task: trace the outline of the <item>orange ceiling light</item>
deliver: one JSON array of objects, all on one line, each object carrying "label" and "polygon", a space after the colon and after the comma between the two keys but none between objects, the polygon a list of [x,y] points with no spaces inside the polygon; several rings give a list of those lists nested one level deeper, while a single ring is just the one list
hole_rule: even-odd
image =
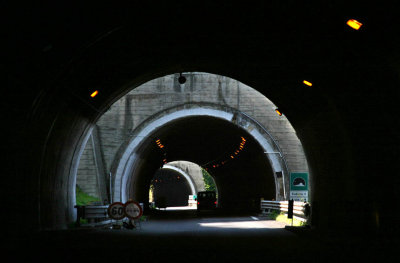
[{"label": "orange ceiling light", "polygon": [[93,98],[98,95],[98,94],[99,93],[97,89],[95,92],[94,90],[93,94],[92,92],[90,96]]},{"label": "orange ceiling light", "polygon": [[158,147],[162,149],[163,147],[164,149],[164,146],[161,142],[159,138],[158,140],[155,141]]},{"label": "orange ceiling light", "polygon": [[303,80],[303,83],[306,85],[311,87],[313,84],[310,82],[306,80]]},{"label": "orange ceiling light", "polygon": [[359,30],[363,24],[360,22],[354,19],[351,19],[347,21],[347,25],[356,30]]},{"label": "orange ceiling light", "polygon": [[282,116],[282,112],[278,109],[275,109],[275,110],[279,116]]}]

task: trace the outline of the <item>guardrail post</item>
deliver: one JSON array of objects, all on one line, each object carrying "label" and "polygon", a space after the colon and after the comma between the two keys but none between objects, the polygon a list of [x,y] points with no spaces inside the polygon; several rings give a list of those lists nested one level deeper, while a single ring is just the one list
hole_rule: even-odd
[{"label": "guardrail post", "polygon": [[84,206],[75,206],[76,209],[77,207],[77,217],[76,226],[80,227],[80,219],[84,217]]},{"label": "guardrail post", "polygon": [[293,219],[293,208],[294,200],[292,199],[288,201],[288,214],[287,218],[289,218]]}]

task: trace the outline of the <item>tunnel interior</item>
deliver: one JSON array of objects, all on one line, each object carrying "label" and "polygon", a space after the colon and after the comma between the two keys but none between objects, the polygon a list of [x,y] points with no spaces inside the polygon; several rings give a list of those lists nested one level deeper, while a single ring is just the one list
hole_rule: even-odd
[{"label": "tunnel interior", "polygon": [[186,178],[179,173],[175,171],[167,169],[159,169],[154,176],[150,184],[153,186],[153,199],[156,207],[171,207],[188,206],[188,201],[189,195],[193,194]]},{"label": "tunnel interior", "polygon": [[[1,69],[7,86],[3,95],[4,123],[8,124],[4,130],[4,181],[2,191],[9,214],[7,221],[12,231],[29,231],[39,229],[61,229],[74,220],[75,172],[81,146],[98,118],[110,105],[134,86],[166,74],[187,71],[211,72],[237,79],[263,93],[281,108],[295,128],[304,147],[313,177],[312,225],[322,231],[365,231],[390,235],[399,233],[398,215],[392,210],[399,202],[398,188],[399,182],[397,162],[399,154],[398,118],[399,78],[399,34],[397,10],[388,4],[359,4],[355,2],[343,4],[289,1],[281,4],[243,5],[204,5],[182,6],[178,9],[168,3],[130,9],[117,3],[94,10],[92,6],[78,8],[66,3],[64,8],[46,5],[32,11],[32,5],[21,5],[16,9],[11,8],[12,24],[7,29],[6,48],[2,50],[5,59]],[[145,186],[160,166],[160,156],[150,146],[148,152],[142,154],[146,159],[140,168],[144,173],[141,184]],[[354,17],[366,24],[357,32],[346,26],[347,19]],[[201,163],[205,158],[193,151],[186,154]],[[170,139],[175,141],[173,148],[182,144],[180,140],[167,136],[163,139],[168,146]],[[300,83],[305,78],[314,83],[313,87],[304,89]],[[230,179],[235,172],[233,168],[222,175]],[[93,100],[90,96],[95,88],[100,94]],[[210,171],[218,182],[219,173]],[[148,187],[140,187],[146,191],[138,196],[146,196]],[[171,161],[177,152],[171,152]],[[26,214],[33,215],[26,221]],[[261,152],[255,158],[261,158]]]},{"label": "tunnel interior", "polygon": [[[219,208],[228,210],[258,211],[260,198],[271,199],[275,198],[275,186],[274,175],[268,159],[260,145],[245,130],[230,122],[211,116],[199,116],[197,117],[185,117],[167,124],[160,128],[142,143],[138,151],[141,160],[145,160],[135,170],[138,175],[135,180],[130,183],[132,197],[142,202],[148,202],[148,189],[155,173],[166,162],[185,160],[198,164],[207,170],[214,179],[218,188],[219,200]],[[244,138],[246,140],[242,150],[238,150]],[[157,144],[158,139],[164,147],[160,148]]]}]

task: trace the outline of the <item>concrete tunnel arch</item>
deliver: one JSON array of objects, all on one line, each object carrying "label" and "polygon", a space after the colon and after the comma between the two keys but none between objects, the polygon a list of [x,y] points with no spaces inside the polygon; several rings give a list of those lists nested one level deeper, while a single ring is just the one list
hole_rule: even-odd
[{"label": "concrete tunnel arch", "polygon": [[[171,180],[171,176],[174,177],[174,175],[179,176],[177,189],[174,184],[170,185],[171,189],[165,190],[167,186],[157,186],[165,189],[163,191],[166,199],[170,199],[170,195],[174,201],[173,203],[178,204],[178,206],[182,206],[185,203],[190,206],[188,195],[196,195],[200,191],[206,191],[206,185],[203,176],[203,168],[197,164],[189,161],[179,160],[166,163],[161,168],[157,170],[152,180],[152,184],[157,183],[153,180],[158,179],[162,179],[166,174],[170,181]],[[213,180],[216,192],[218,195],[218,187],[215,183],[215,179],[211,176],[212,180]],[[187,184],[186,190],[190,190],[187,193],[182,185],[182,180]],[[178,188],[184,192],[189,194],[185,196],[180,192],[176,192]],[[153,192],[153,197],[156,197],[157,190]],[[158,200],[156,198],[152,200]]]},{"label": "concrete tunnel arch", "polygon": [[[113,201],[119,201],[124,202],[131,197],[130,192],[131,185],[128,182],[133,173],[135,175],[135,167],[141,159],[140,155],[137,151],[147,139],[161,127],[171,122],[184,118],[200,116],[206,116],[220,119],[225,121],[232,122],[232,119],[240,117],[247,121],[238,122],[237,125],[248,132],[249,136],[252,136],[260,145],[265,152],[272,153],[281,153],[279,154],[266,154],[267,158],[273,170],[275,185],[275,200],[283,200],[287,198],[289,193],[289,186],[288,171],[283,154],[279,146],[269,133],[256,121],[232,108],[209,104],[200,105],[196,104],[190,105],[186,104],[169,110],[167,114],[161,113],[156,116],[152,116],[150,120],[134,131],[129,142],[120,151],[120,157],[113,166],[115,168],[112,173],[113,175]],[[283,181],[279,181],[277,177],[277,172],[282,172]]]},{"label": "concrete tunnel arch", "polygon": [[[247,13],[240,9],[225,13],[235,18],[241,13],[244,19],[227,19],[216,28],[216,22],[221,22],[219,8],[213,8],[209,19],[196,19],[192,12],[187,12],[191,19],[184,30],[169,30],[183,25],[182,19],[170,20],[171,14],[162,7],[156,13],[166,24],[161,28],[158,20],[146,20],[147,15],[154,15],[154,9],[138,13],[136,19],[126,24],[116,20],[119,29],[110,32],[104,23],[93,23],[94,30],[81,24],[94,19],[82,19],[82,23],[71,24],[71,30],[65,30],[65,22],[45,23],[46,16],[36,16],[45,26],[32,28],[33,38],[15,42],[15,48],[24,52],[24,67],[13,66],[11,56],[5,73],[9,75],[10,87],[4,97],[13,106],[5,117],[11,124],[5,133],[10,139],[5,140],[6,158],[4,192],[8,199],[7,206],[13,213],[10,225],[31,229],[62,228],[73,221],[75,181],[74,174],[78,150],[96,119],[116,100],[133,87],[165,74],[182,71],[206,71],[232,77],[250,85],[282,107],[302,140],[313,174],[314,188],[313,201],[315,225],[321,229],[332,229],[342,231],[349,229],[363,229],[393,233],[392,229],[398,231],[396,220],[392,215],[393,207],[399,199],[396,190],[399,143],[397,131],[393,129],[399,121],[396,115],[399,82],[396,40],[395,30],[384,26],[395,17],[385,12],[371,12],[373,20],[371,30],[357,33],[344,30],[343,14],[351,15],[358,11],[369,19],[369,8],[362,10],[355,6],[330,5],[325,12],[313,12],[304,8],[311,16],[296,17],[300,9],[272,8],[272,16],[266,16],[262,9]],[[27,44],[36,47],[42,46],[41,30],[51,34],[56,27],[62,29],[53,35],[58,46],[45,56],[39,55],[39,49],[26,49]],[[310,89],[301,89],[298,82],[311,75],[315,85]],[[94,101],[89,98],[88,92],[95,86],[101,93]],[[77,49],[94,39],[98,40],[81,52]],[[32,16],[24,16],[22,21],[28,21],[32,21]],[[108,32],[101,38],[97,38],[97,32]],[[26,222],[25,214],[34,215]],[[85,17],[91,12],[82,12],[81,17]],[[198,28],[203,34],[193,34]],[[18,52],[6,52],[13,57]],[[288,11],[292,19],[286,21]],[[15,178],[24,184],[15,184]],[[147,21],[143,26],[137,21]],[[117,11],[114,18],[121,18]],[[188,37],[182,42],[182,34]],[[70,63],[70,57],[77,55]],[[385,115],[378,109],[385,109]]]},{"label": "concrete tunnel arch", "polygon": [[199,186],[197,186],[194,180],[191,175],[190,175],[183,170],[175,166],[166,164],[160,169],[172,170],[177,172],[183,176],[185,178],[189,185],[190,186],[191,194],[194,195],[196,194],[199,188]]}]

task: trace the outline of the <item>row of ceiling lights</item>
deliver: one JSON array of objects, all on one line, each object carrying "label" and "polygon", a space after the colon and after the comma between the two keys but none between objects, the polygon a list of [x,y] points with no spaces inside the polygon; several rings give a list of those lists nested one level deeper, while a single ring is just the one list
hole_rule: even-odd
[{"label": "row of ceiling lights", "polygon": [[224,165],[231,160],[237,158],[239,155],[242,150],[243,152],[244,147],[246,143],[246,139],[243,137],[241,137],[241,142],[234,152],[225,156],[222,161],[219,160],[210,162],[205,165],[204,164],[204,169],[208,171],[208,169],[213,168],[218,168]]},{"label": "row of ceiling lights", "polygon": [[165,164],[167,163],[166,154],[166,153],[164,149],[165,146],[162,144],[161,139],[157,139],[155,142],[158,148],[162,150],[163,152],[163,163]]},{"label": "row of ceiling lights", "polygon": [[[243,151],[244,147],[246,143],[246,139],[243,137],[241,137],[241,141],[240,143],[233,153],[229,154],[227,154],[223,160],[224,161],[215,161],[209,162],[206,166],[205,164],[205,169],[208,170],[208,168],[217,168],[225,164],[230,160],[237,158],[241,151]],[[165,146],[162,144],[160,139],[157,139],[155,142],[158,147],[159,148],[163,150]],[[166,164],[167,162],[166,155],[165,151],[164,154],[163,163]]]}]

